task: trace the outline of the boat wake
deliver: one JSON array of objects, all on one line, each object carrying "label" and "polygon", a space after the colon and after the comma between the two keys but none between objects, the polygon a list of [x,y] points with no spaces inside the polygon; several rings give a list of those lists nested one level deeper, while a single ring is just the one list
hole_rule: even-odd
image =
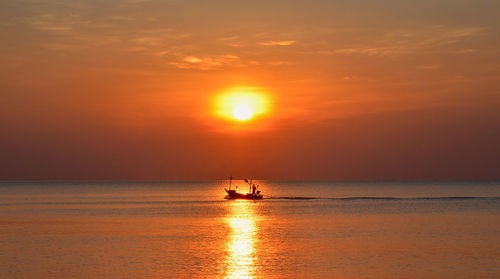
[{"label": "boat wake", "polygon": [[399,200],[403,201],[412,200],[500,200],[500,197],[484,197],[462,196],[438,197],[381,197],[371,196],[349,197],[340,197],[336,198],[326,197],[303,197],[297,196],[299,197],[265,197],[265,199],[290,200],[338,200],[342,201],[342,200],[346,201],[355,200],[393,200],[397,201]]}]

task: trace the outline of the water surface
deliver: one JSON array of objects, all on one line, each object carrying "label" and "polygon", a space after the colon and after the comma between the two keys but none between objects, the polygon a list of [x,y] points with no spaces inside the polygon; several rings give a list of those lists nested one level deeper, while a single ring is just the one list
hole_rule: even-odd
[{"label": "water surface", "polygon": [[[5,182],[0,184],[0,278],[307,278],[500,278],[500,182],[288,182],[260,181],[261,189],[267,196],[263,201],[228,201],[223,199],[225,181],[201,182]],[[239,180],[240,191],[247,189]]]}]

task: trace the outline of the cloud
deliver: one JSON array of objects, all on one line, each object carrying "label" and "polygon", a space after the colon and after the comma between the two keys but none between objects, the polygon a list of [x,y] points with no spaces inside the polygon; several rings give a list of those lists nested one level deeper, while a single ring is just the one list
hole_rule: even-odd
[{"label": "cloud", "polygon": [[233,41],[239,39],[239,36],[231,36],[229,37],[223,37],[218,39],[218,41]]},{"label": "cloud", "polygon": [[256,66],[261,65],[261,62],[253,60],[248,62],[249,65],[253,65]]},{"label": "cloud", "polygon": [[233,55],[222,55],[218,56],[203,57],[191,56],[187,56],[178,61],[169,62],[169,64],[175,67],[182,69],[190,69],[207,70],[211,70],[223,67],[224,66],[232,64],[239,61],[240,57]]},{"label": "cloud", "polygon": [[172,51],[168,50],[163,50],[156,52],[155,55],[158,56],[163,56],[168,54]]},{"label": "cloud", "polygon": [[422,65],[418,67],[418,69],[423,70],[435,70],[441,68],[441,65],[437,64],[433,64],[435,65]]},{"label": "cloud", "polygon": [[470,54],[479,52],[476,50],[478,49],[461,49],[454,52],[456,54]]},{"label": "cloud", "polygon": [[89,21],[85,20],[81,17],[77,15],[73,15],[63,16],[48,14],[41,14],[36,17],[29,20],[28,23],[31,27],[37,30],[58,33],[67,33],[74,30],[77,27],[89,24]]},{"label": "cloud", "polygon": [[349,48],[337,49],[329,53],[342,54],[360,54],[368,56],[384,56],[398,54],[399,54],[405,51],[402,50],[397,48],[377,47],[379,48],[366,48],[360,47],[356,48]]},{"label": "cloud", "polygon": [[108,17],[110,20],[123,22],[124,21],[134,21],[137,19],[133,17],[121,16],[116,15],[114,16],[110,16]]},{"label": "cloud", "polygon": [[268,65],[275,66],[292,65],[295,63],[288,61],[271,61],[267,63]]},{"label": "cloud", "polygon": [[164,45],[167,41],[174,41],[188,38],[192,35],[188,33],[175,32],[171,30],[159,30],[155,31],[148,32],[151,34],[149,34],[131,39],[131,42],[139,45],[156,46]]},{"label": "cloud", "polygon": [[[340,48],[331,50],[324,50],[318,51],[319,54],[334,55],[334,54],[351,55],[355,54],[369,56],[399,56],[408,54],[423,50],[433,50],[443,46],[448,46],[482,34],[485,30],[482,28],[448,28],[441,26],[433,26],[429,27],[412,30],[398,31],[394,31],[386,33],[381,37],[372,42],[368,42],[363,45],[344,48]],[[470,49],[466,49],[456,53],[472,53],[476,50]]]},{"label": "cloud", "polygon": [[287,46],[292,45],[296,43],[296,41],[292,40],[288,40],[290,41],[272,41],[260,42],[259,44],[263,46]]},{"label": "cloud", "polygon": [[228,46],[233,47],[243,47],[244,45],[243,43],[237,42],[232,42],[228,44]]}]

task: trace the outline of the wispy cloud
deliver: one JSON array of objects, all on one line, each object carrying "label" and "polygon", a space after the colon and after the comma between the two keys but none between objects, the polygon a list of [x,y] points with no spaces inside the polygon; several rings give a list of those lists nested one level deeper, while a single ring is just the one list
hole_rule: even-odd
[{"label": "wispy cloud", "polygon": [[271,61],[267,63],[268,65],[275,66],[294,65],[293,64],[295,63],[288,61]]},{"label": "wispy cloud", "polygon": [[174,40],[179,40],[189,38],[192,34],[181,32],[176,32],[170,29],[164,30],[154,30],[149,32],[143,36],[137,37],[130,41],[134,43],[140,45],[155,46],[162,45],[166,44],[166,42]]},{"label": "wispy cloud", "polygon": [[231,42],[227,44],[229,45],[227,46],[234,47],[242,47],[246,45],[240,42]]},{"label": "wispy cloud", "polygon": [[[461,42],[469,38],[482,34],[485,30],[482,28],[448,28],[441,26],[433,26],[431,27],[407,31],[394,31],[386,33],[382,37],[375,41],[352,47],[318,51],[319,54],[340,54],[349,55],[354,54],[370,56],[398,56],[416,52],[416,51],[450,45]],[[459,53],[471,53],[475,51],[467,49]]]},{"label": "wispy cloud", "polygon": [[434,65],[422,65],[418,67],[418,69],[423,70],[436,70],[442,67],[440,66],[442,65],[436,64],[432,64]]},{"label": "wispy cloud", "polygon": [[461,49],[454,52],[456,54],[470,54],[479,52],[476,50],[478,49]]},{"label": "wispy cloud", "polygon": [[218,39],[218,41],[233,41],[239,39],[239,36],[231,36],[229,37],[223,37]]},{"label": "wispy cloud", "polygon": [[292,45],[296,43],[297,42],[293,40],[290,40],[286,41],[272,41],[260,42],[259,45],[266,46],[287,46]]},{"label": "wispy cloud", "polygon": [[89,22],[77,15],[59,16],[54,15],[50,14],[41,14],[34,18],[30,19],[27,23],[33,28],[37,30],[50,32],[61,33],[73,31],[76,27],[88,24]]},{"label": "wispy cloud", "polygon": [[222,55],[218,56],[201,57],[195,56],[189,56],[183,57],[180,61],[169,62],[169,64],[175,67],[182,69],[190,69],[207,70],[211,70],[223,67],[232,64],[239,61],[240,57],[233,55]]},{"label": "wispy cloud", "polygon": [[326,54],[360,54],[370,56],[383,56],[399,54],[404,52],[406,50],[402,49],[393,47],[358,47],[354,48],[347,48],[337,49],[329,52],[327,51],[323,51],[319,53]]}]

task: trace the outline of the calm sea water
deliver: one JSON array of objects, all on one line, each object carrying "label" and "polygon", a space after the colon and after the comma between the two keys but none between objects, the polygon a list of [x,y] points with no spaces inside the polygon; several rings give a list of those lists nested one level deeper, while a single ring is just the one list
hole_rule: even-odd
[{"label": "calm sea water", "polygon": [[[284,182],[258,181],[267,199],[259,201],[228,201],[223,199],[226,181],[204,182],[98,182],[88,183],[8,182],[0,183],[0,278],[500,278],[500,182]],[[247,190],[239,180],[240,190]]]}]

